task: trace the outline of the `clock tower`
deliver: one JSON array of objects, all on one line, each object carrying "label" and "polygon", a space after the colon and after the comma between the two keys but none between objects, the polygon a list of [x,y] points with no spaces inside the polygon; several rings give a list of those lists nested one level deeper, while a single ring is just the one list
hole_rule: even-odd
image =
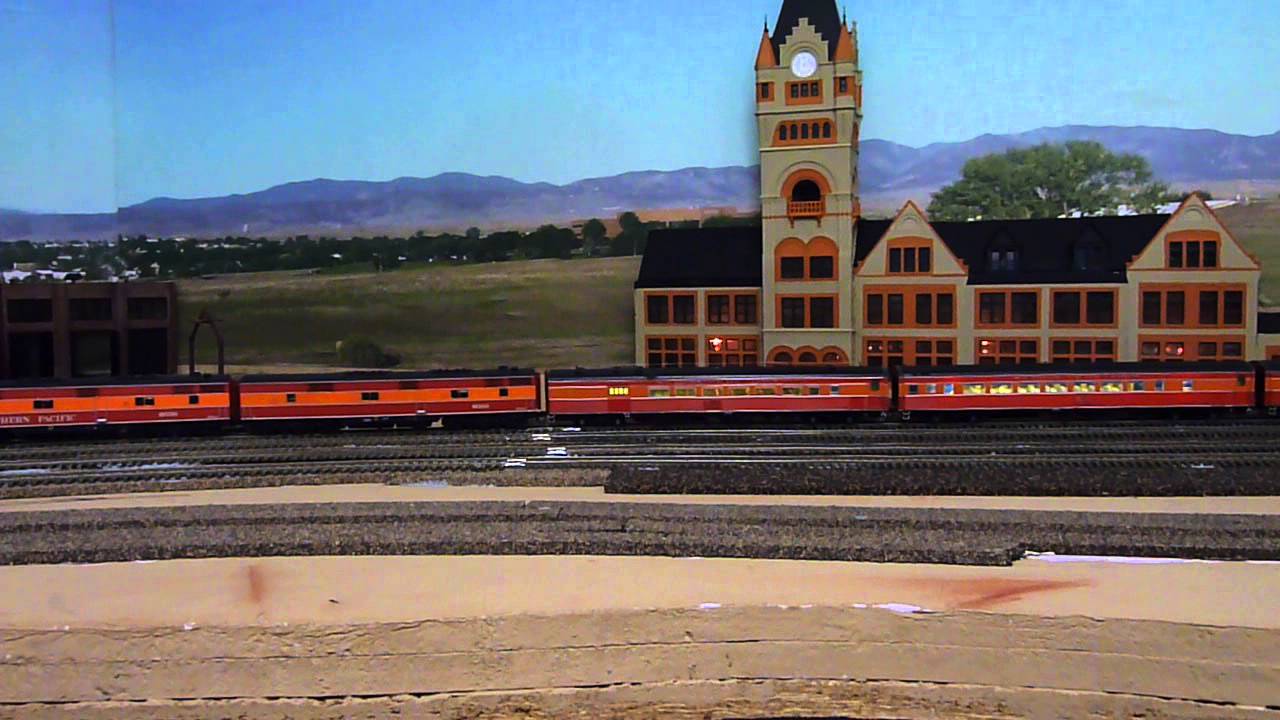
[{"label": "clock tower", "polygon": [[858,196],[858,146],[861,117],[861,74],[858,63],[856,25],[850,28],[839,14],[834,0],[785,0],[772,35],[766,26],[756,60],[756,92],[763,224],[762,348],[769,365],[850,364],[855,358],[853,338],[855,299],[853,295],[854,231],[860,211]]}]

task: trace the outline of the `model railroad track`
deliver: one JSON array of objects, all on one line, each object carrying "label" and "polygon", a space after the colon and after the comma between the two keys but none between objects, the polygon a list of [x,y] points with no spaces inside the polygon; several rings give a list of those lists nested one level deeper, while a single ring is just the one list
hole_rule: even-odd
[{"label": "model railroad track", "polygon": [[408,502],[396,503],[249,505],[14,513],[0,513],[0,564],[79,563],[182,558],[351,554],[575,554],[721,557],[1007,565],[1031,551],[1071,554],[1166,556],[1220,560],[1280,560],[1280,518],[1266,515],[1146,514],[884,508],[606,503]]}]

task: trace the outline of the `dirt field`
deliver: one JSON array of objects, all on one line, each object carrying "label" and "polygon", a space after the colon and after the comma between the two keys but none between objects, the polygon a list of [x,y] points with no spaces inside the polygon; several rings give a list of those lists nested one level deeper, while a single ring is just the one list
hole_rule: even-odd
[{"label": "dirt field", "polygon": [[0,595],[0,718],[535,718],[544,717],[707,718],[793,716],[901,718],[1100,717],[1272,718],[1280,679],[1280,575],[1275,566],[1248,564],[1113,565],[1028,562],[1001,569],[696,559],[519,557],[372,557],[185,561],[1,568],[0,585],[23,590]]}]

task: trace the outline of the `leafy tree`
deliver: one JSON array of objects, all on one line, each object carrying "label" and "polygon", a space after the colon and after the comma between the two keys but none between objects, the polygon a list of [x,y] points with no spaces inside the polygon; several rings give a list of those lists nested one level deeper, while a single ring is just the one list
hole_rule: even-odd
[{"label": "leafy tree", "polygon": [[582,237],[584,245],[584,253],[587,257],[593,255],[599,247],[603,246],[605,240],[607,236],[607,230],[602,221],[596,218],[592,218],[584,224],[582,231]]},{"label": "leafy tree", "polygon": [[628,211],[617,216],[621,231],[611,243],[610,255],[634,255],[643,253],[649,228],[638,216],[635,212]]},{"label": "leafy tree", "polygon": [[725,215],[721,214],[706,218],[702,222],[702,227],[710,228],[715,227],[754,226],[759,226],[762,222],[762,217],[760,213],[744,216]]},{"label": "leafy tree", "polygon": [[1113,154],[1098,142],[1069,142],[1064,145],[1044,144],[971,159],[963,167],[961,179],[935,193],[927,211],[934,220],[1013,219],[1060,216],[1078,211],[1084,214],[1110,212],[1123,203],[1147,212],[1160,203],[1169,191],[1165,184],[1155,181],[1147,160],[1135,154]]}]

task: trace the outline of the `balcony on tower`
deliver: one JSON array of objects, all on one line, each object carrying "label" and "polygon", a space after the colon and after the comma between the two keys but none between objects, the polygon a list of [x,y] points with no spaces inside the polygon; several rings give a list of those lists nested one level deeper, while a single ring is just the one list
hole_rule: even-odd
[{"label": "balcony on tower", "polygon": [[826,213],[826,203],[822,188],[817,182],[809,179],[803,179],[794,183],[788,198],[787,213],[789,219],[821,219]]}]

